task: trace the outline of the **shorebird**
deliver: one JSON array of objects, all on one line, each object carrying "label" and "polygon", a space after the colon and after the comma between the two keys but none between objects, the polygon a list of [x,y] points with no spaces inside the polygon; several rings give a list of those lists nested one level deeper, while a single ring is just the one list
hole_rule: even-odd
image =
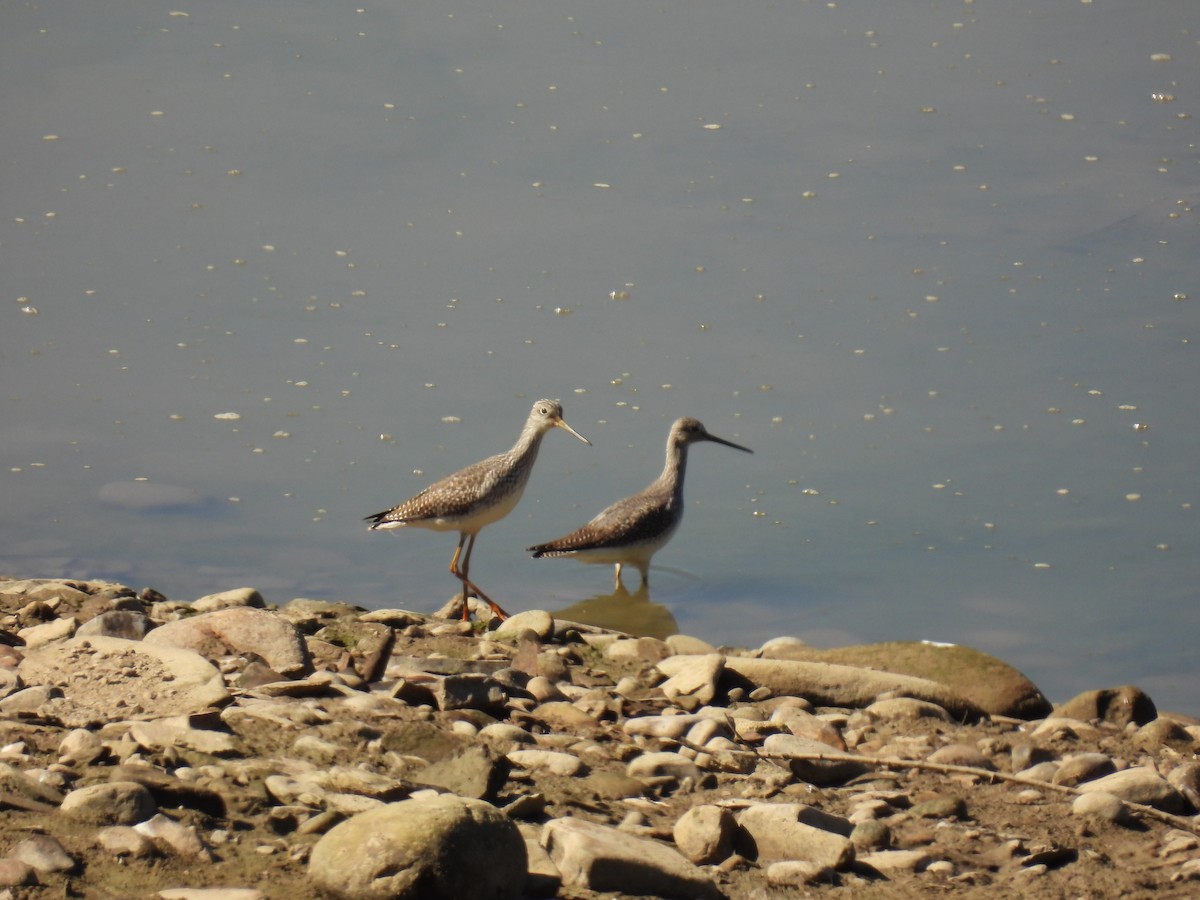
[{"label": "shorebird", "polygon": [[410,499],[387,510],[365,517],[373,531],[412,527],[459,532],[459,539],[449,570],[462,584],[462,619],[468,619],[468,591],[475,592],[502,621],[508,615],[469,579],[469,564],[476,537],[482,528],[505,517],[515,508],[526,486],[543,437],[551,428],[562,428],[587,445],[591,443],[562,420],[562,405],[557,400],[541,399],[535,403],[515,444],[510,450],[484,459],[439,480]]},{"label": "shorebird", "polygon": [[606,508],[582,527],[558,539],[527,548],[535,557],[570,557],[584,563],[615,564],[615,589],[622,589],[621,572],[624,565],[634,565],[640,573],[643,587],[647,582],[651,557],[669,541],[680,524],[683,513],[683,491],[688,445],[702,441],[711,441],[750,453],[750,449],[708,433],[702,423],[693,418],[680,418],[674,422],[667,441],[665,466],[657,479],[641,492],[618,501]]}]

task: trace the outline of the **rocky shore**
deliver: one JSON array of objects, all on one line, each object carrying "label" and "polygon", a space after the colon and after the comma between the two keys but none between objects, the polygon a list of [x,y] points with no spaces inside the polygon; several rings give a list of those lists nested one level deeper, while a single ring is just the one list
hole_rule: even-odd
[{"label": "rocky shore", "polygon": [[1200,721],[1160,711],[1136,686],[1102,687],[1053,706],[1019,671],[969,648],[913,643],[818,650],[784,637],[753,649],[717,648],[692,637],[638,638],[529,611],[497,624],[301,599],[270,605],[249,587],[183,602],[109,583],[0,579],[0,897],[177,898],[184,900],[331,897],[449,900],[650,896],[671,898],[1172,897],[1200,895]]}]

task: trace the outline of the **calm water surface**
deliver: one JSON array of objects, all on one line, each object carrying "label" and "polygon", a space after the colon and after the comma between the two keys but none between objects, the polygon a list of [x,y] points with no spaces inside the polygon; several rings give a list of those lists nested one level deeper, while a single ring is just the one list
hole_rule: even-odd
[{"label": "calm water surface", "polygon": [[[1199,34],[1191,0],[1144,2],[609,3],[435,4],[374,7],[274,0],[215,2],[200,5],[0,3],[0,208],[0,408],[4,412],[0,567],[16,575],[109,578],[185,600],[226,587],[254,585],[273,603],[304,596],[432,610],[453,594],[451,534],[368,534],[361,517],[410,496],[436,477],[511,445],[534,398],[561,397],[568,421],[595,446],[549,434],[523,504],[480,537],[471,574],[505,607],[572,610],[653,632],[674,628],[735,645],[792,633],[818,644],[918,638],[969,643],[1021,667],[1056,701],[1087,688],[1137,682],[1163,706],[1199,714],[1196,358]],[[658,474],[670,421],[684,414],[756,451],[751,457],[711,444],[693,448],[684,527],[657,559],[648,597],[609,597],[611,570],[525,556],[522,547],[563,533]]]}]

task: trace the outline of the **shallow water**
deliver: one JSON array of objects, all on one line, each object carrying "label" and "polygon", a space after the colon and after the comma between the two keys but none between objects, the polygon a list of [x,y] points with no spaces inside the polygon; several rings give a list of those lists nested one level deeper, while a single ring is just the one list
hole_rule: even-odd
[{"label": "shallow water", "polygon": [[[1191,2],[1094,4],[868,3],[467,4],[379,10],[269,0],[176,8],[8,6],[0,32],[3,180],[0,358],[4,423],[2,566],[18,575],[110,578],[179,598],[250,584],[278,603],[300,595],[432,610],[453,594],[451,534],[368,534],[361,517],[405,499],[442,474],[511,445],[534,398],[562,397],[567,420],[595,446],[549,434],[522,505],[480,536],[471,575],[509,610],[604,605],[649,631],[665,622],[717,642],[751,644],[787,632],[820,644],[913,638],[969,643],[1019,666],[1055,700],[1088,688],[1136,681],[1162,705],[1197,714],[1196,414],[1196,51]],[[685,414],[756,451],[752,457],[709,444],[692,449],[686,520],[653,569],[647,610],[595,599],[611,592],[611,569],[527,558],[523,547],[564,533],[658,474],[670,421]]]}]

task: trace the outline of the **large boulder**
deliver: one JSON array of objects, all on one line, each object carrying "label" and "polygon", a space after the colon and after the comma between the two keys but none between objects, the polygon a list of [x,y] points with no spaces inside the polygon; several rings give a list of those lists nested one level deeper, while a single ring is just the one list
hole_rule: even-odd
[{"label": "large boulder", "polygon": [[315,884],[336,896],[347,898],[384,898],[398,900],[516,900],[523,896],[527,873],[527,853],[524,839],[513,821],[486,802],[444,795],[430,799],[400,801],[355,816],[334,827],[313,847],[308,871]]}]

